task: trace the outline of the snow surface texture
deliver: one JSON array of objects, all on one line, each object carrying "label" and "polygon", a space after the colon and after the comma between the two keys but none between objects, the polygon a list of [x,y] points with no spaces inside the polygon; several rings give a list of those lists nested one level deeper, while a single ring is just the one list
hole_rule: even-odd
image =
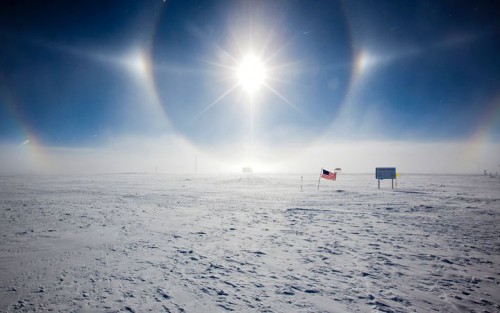
[{"label": "snow surface texture", "polygon": [[374,175],[340,175],[336,182],[322,180],[318,192],[316,175],[304,176],[304,191],[300,193],[300,175],[232,175],[218,176],[196,175],[111,174],[90,176],[0,176],[0,311],[13,311],[196,312],[413,312],[500,311],[500,179],[479,176],[436,176],[404,175],[398,180],[399,190],[391,190],[390,181],[383,181],[379,191]]}]

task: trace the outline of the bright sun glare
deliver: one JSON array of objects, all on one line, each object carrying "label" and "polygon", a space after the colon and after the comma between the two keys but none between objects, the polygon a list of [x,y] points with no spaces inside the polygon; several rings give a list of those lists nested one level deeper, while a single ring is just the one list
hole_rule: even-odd
[{"label": "bright sun glare", "polygon": [[240,85],[250,94],[255,93],[258,89],[264,82],[266,77],[265,69],[261,61],[253,55],[249,55],[243,59],[237,70],[237,74]]}]

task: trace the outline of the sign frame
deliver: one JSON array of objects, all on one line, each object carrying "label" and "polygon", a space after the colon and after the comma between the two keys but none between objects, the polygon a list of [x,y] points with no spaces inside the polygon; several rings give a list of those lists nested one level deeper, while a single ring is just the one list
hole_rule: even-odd
[{"label": "sign frame", "polygon": [[396,167],[377,167],[375,173],[375,178],[380,180],[389,179],[396,179]]},{"label": "sign frame", "polygon": [[391,179],[392,184],[392,189],[394,189],[394,179],[397,179],[396,167],[376,167],[375,172],[375,177],[378,181],[378,189],[380,189],[380,180],[389,179]]}]

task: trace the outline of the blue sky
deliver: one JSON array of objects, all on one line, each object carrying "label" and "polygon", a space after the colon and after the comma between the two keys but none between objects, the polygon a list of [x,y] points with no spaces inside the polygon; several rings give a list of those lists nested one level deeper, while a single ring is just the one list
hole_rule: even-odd
[{"label": "blue sky", "polygon": [[[309,142],[322,137],[332,141],[352,142],[376,140],[430,142],[470,141],[479,133],[496,146],[500,137],[500,31],[499,8],[494,1],[148,1],[2,1],[0,14],[0,143],[19,145],[34,137],[42,147],[85,148],[99,147],[117,138],[136,136],[151,138],[176,134],[202,150],[233,143],[276,145],[292,142]],[[236,77],[239,65],[248,54],[256,55],[266,69],[266,82],[252,95],[246,94]]]}]

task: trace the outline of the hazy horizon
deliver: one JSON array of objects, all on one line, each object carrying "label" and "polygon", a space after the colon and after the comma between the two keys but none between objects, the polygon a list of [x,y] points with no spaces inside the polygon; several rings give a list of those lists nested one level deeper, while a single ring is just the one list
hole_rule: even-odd
[{"label": "hazy horizon", "polygon": [[2,167],[0,174],[33,173],[45,174],[114,173],[132,172],[185,173],[239,173],[245,165],[252,167],[255,173],[309,173],[314,174],[321,168],[332,169],[339,167],[346,173],[373,173],[376,167],[387,166],[396,166],[399,173],[482,174],[485,169],[488,173],[495,173],[500,169],[496,163],[500,150],[496,144],[483,145],[479,148],[471,147],[472,143],[431,143],[385,142],[363,142],[356,144],[345,142],[323,144],[316,142],[308,146],[302,144],[274,147],[260,146],[251,151],[245,145],[235,146],[231,145],[202,150],[193,145],[187,140],[174,136],[155,140],[140,138],[131,138],[105,146],[98,147],[64,148],[31,147],[27,144],[20,146],[2,146],[3,153],[0,157]]}]

